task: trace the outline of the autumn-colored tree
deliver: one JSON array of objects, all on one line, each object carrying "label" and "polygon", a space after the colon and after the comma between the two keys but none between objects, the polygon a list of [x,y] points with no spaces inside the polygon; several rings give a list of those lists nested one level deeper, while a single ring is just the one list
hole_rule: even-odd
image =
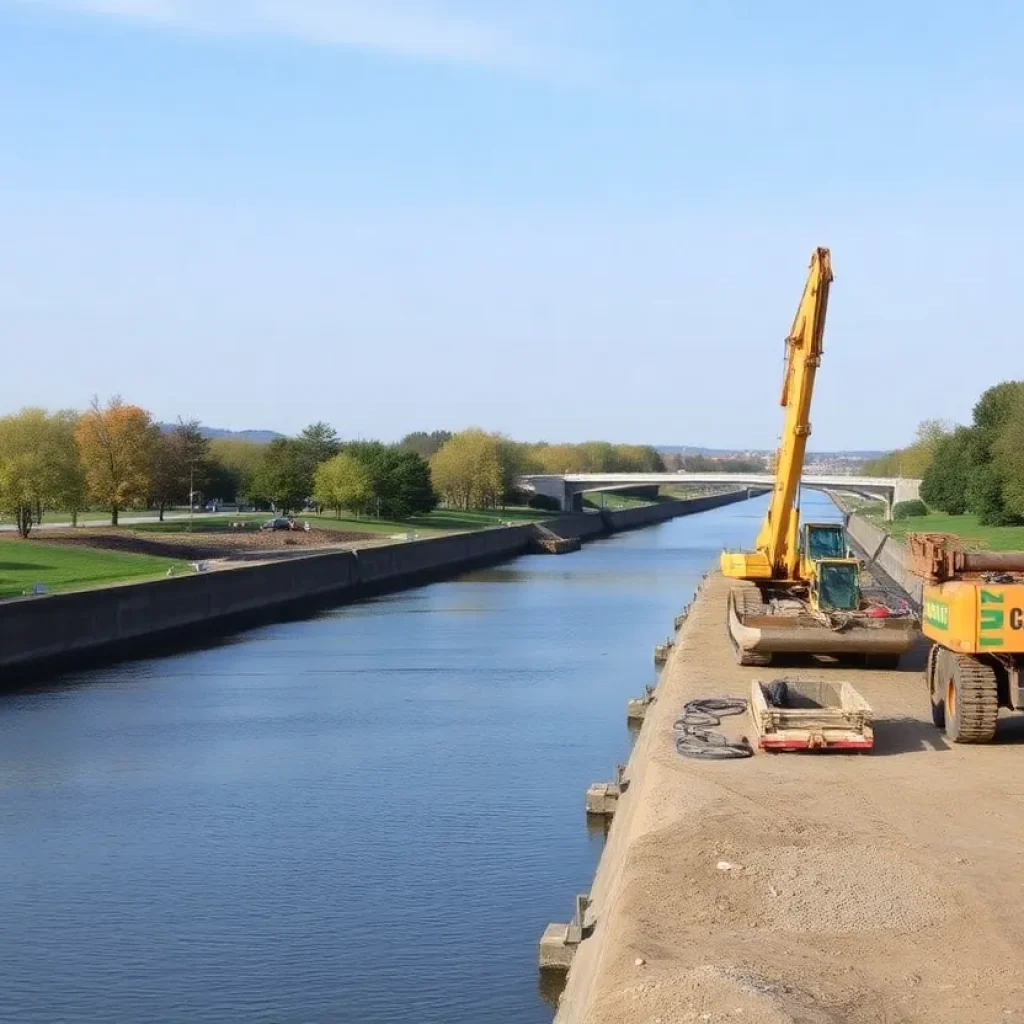
[{"label": "autumn-colored tree", "polygon": [[73,432],[73,414],[64,413],[50,414],[40,408],[27,408],[17,414],[0,418],[0,508],[13,517],[20,535],[27,538],[34,524],[39,521],[45,506],[74,506],[81,493],[81,475]]},{"label": "autumn-colored tree", "polygon": [[79,419],[75,432],[90,494],[97,503],[111,509],[111,524],[117,526],[120,511],[133,503],[144,501],[149,494],[154,450],[157,434],[149,413],[140,407],[124,403],[120,397],[115,397],[103,408],[94,397],[89,409]]},{"label": "autumn-colored tree", "polygon": [[430,463],[432,480],[448,506],[466,509],[496,505],[504,492],[504,483],[502,471],[500,439],[476,427],[455,434],[433,457]]},{"label": "autumn-colored tree", "polygon": [[532,446],[529,450],[529,459],[535,472],[555,474],[589,472],[660,472],[665,470],[664,461],[656,449],[650,446],[615,444],[597,441],[592,441],[579,444],[553,444],[543,443]]},{"label": "autumn-colored tree", "polygon": [[532,458],[538,463],[538,472],[552,474],[584,472],[588,469],[584,455],[577,445],[570,444],[537,444],[531,451]]},{"label": "autumn-colored tree", "polygon": [[344,508],[359,515],[366,512],[373,495],[372,479],[369,471],[363,463],[350,454],[341,453],[319,465],[315,474],[314,499],[318,505],[334,509],[340,519]]}]

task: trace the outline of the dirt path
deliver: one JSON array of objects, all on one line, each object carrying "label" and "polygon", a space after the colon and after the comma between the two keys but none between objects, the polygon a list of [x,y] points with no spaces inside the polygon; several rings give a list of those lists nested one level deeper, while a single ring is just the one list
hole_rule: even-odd
[{"label": "dirt path", "polygon": [[[630,787],[622,799],[592,892],[595,929],[579,948],[557,1019],[562,1024],[638,1024],[739,1021],[773,1024],[866,1024],[911,1022],[981,1024],[1024,1018],[1024,976],[1018,961],[1024,946],[1024,716],[1000,722],[1000,743],[984,747],[950,747],[931,724],[918,655],[900,672],[871,672],[838,668],[745,669],[734,665],[724,628],[726,581],[712,575],[680,635],[629,767]],[[750,760],[715,763],[686,761],[674,752],[672,724],[685,701],[697,696],[747,695],[752,678],[815,677],[823,672],[850,680],[873,706],[877,718],[875,751],[869,755],[759,755]],[[749,717],[727,720],[726,733],[751,735]]]}]

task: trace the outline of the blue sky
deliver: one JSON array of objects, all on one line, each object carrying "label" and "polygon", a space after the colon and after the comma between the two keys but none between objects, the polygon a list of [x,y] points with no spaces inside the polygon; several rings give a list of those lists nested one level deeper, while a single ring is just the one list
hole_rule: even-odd
[{"label": "blue sky", "polygon": [[0,313],[5,341],[0,406],[84,406],[92,395],[119,393],[165,419],[193,415],[212,425],[296,430],[312,419],[329,419],[343,435],[395,438],[410,430],[479,425],[523,438],[772,447],[778,437],[781,351],[814,245],[831,246],[836,273],[811,448],[890,447],[907,441],[922,417],[966,420],[980,391],[1001,379],[1024,377],[1021,313],[1024,4],[866,1],[854,5],[714,0],[0,0]]}]

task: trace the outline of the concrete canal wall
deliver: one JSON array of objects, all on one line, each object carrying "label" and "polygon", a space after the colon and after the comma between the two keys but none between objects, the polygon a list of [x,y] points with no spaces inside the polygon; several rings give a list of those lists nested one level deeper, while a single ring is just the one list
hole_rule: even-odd
[{"label": "concrete canal wall", "polygon": [[850,516],[846,526],[847,531],[852,540],[860,547],[869,563],[877,565],[895,583],[905,591],[916,605],[920,607],[922,591],[922,581],[910,571],[908,550],[902,542],[895,540],[887,533],[873,524],[857,516]]},{"label": "concrete canal wall", "polygon": [[[72,664],[87,656],[130,647],[146,651],[146,642],[159,635],[224,628],[257,616],[266,617],[289,607],[343,602],[450,576],[468,569],[510,559],[528,551],[535,533],[533,526],[525,524],[350,551],[322,553],[189,576],[58,595],[17,599],[0,603],[0,668],[4,683],[18,682],[12,671],[57,662]],[[612,512],[567,514],[548,521],[544,525],[558,536],[590,539],[745,500],[746,490],[730,494],[670,502]]]},{"label": "concrete canal wall", "polygon": [[743,491],[722,495],[714,495],[641,506],[615,511],[603,510],[602,515],[612,533],[628,529],[639,528],[679,516],[717,508],[766,493],[766,488],[751,488]]}]

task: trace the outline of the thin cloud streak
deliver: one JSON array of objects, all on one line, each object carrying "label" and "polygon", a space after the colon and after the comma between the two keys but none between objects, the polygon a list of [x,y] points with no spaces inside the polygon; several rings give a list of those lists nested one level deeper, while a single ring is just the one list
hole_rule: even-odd
[{"label": "thin cloud streak", "polygon": [[285,37],[312,44],[381,53],[408,59],[477,66],[548,79],[579,80],[583,72],[581,59],[517,36],[517,26],[492,19],[461,17],[439,6],[412,0],[222,0],[216,4],[206,0],[0,0],[4,4],[83,16],[115,18],[184,31],[229,36]]}]

